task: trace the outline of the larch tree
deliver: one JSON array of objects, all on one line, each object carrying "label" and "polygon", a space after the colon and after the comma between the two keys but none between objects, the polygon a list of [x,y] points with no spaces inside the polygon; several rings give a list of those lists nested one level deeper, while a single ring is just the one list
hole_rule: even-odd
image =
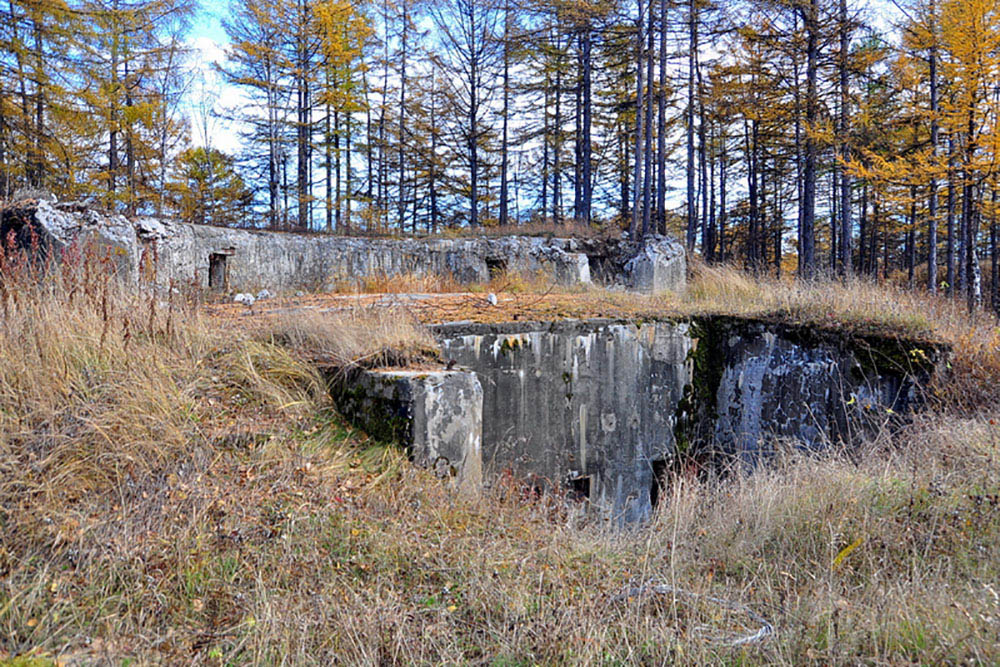
[{"label": "larch tree", "polygon": [[496,36],[499,25],[499,13],[493,0],[446,0],[433,7],[432,13],[443,50],[442,64],[447,68],[457,114],[455,121],[462,156],[468,168],[468,200],[469,204],[468,223],[471,227],[479,226],[482,169],[481,144],[487,134],[489,105],[496,90],[497,71],[502,59]]}]

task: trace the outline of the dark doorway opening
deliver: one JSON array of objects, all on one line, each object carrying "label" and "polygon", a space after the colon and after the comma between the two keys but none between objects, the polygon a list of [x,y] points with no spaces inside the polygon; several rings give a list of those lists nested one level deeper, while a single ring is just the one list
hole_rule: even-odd
[{"label": "dark doorway opening", "polygon": [[507,264],[506,260],[499,258],[486,258],[486,263],[488,271],[489,277],[491,280],[495,280],[503,277],[503,276],[507,271]]},{"label": "dark doorway opening", "polygon": [[568,497],[572,500],[581,502],[590,498],[591,490],[591,476],[583,476],[581,477],[573,478],[568,481]]},{"label": "dark doorway opening", "polygon": [[209,288],[216,291],[222,291],[226,289],[227,265],[227,255],[220,253],[212,253],[209,257]]},{"label": "dark doorway opening", "polygon": [[662,459],[657,460],[653,460],[651,464],[652,468],[652,480],[649,491],[650,503],[651,507],[655,510],[660,500],[666,483],[667,461]]}]

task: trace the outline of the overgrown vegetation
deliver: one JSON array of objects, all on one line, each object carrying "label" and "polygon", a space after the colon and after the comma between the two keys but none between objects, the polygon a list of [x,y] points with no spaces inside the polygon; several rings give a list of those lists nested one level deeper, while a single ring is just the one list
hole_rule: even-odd
[{"label": "overgrown vegetation", "polygon": [[269,327],[272,337],[278,342],[297,351],[306,358],[324,365],[340,368],[355,365],[371,368],[382,366],[408,366],[427,361],[436,361],[439,356],[438,347],[432,335],[406,310],[399,308],[384,308],[369,306],[347,309],[336,313],[306,312],[276,319]]},{"label": "overgrown vegetation", "polygon": [[[459,496],[432,476],[408,466],[400,452],[370,442],[333,414],[317,371],[284,343],[353,360],[403,341],[419,351],[426,343],[399,313],[347,315],[302,321],[283,331],[239,333],[212,326],[197,311],[154,291],[126,292],[107,280],[99,257],[83,255],[40,283],[24,260],[9,260],[2,270],[0,347],[0,660],[214,663],[612,663],[995,662],[1000,656],[1000,457],[997,401],[981,393],[975,414],[956,398],[918,419],[893,443],[879,438],[859,454],[806,458],[788,452],[765,470],[721,478],[686,470],[674,474],[653,524],[623,535],[606,531],[560,497],[538,497],[506,478],[479,498]],[[993,326],[914,301],[830,285],[786,289],[717,273],[695,279],[692,292],[700,306],[759,314],[779,308],[813,318],[832,312],[840,323],[894,302],[890,316],[922,327],[957,344],[952,383],[941,391],[964,392],[994,372],[1000,352],[975,338]],[[775,629],[764,641],[732,645],[758,630],[760,616]]]}]

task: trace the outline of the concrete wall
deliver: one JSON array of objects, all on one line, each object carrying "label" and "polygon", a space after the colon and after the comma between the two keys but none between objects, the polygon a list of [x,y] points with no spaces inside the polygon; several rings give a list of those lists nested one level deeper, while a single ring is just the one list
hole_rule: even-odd
[{"label": "concrete wall", "polygon": [[657,488],[654,476],[681,454],[703,460],[740,460],[752,466],[774,451],[779,441],[805,450],[855,442],[878,428],[892,428],[921,405],[922,388],[947,358],[947,349],[934,343],[859,336],[738,318],[706,317],[684,322],[563,321],[554,323],[452,324],[435,327],[443,357],[475,372],[483,387],[482,456],[487,476],[505,470],[544,487],[560,484],[578,493],[588,488],[590,501],[615,523],[627,523],[648,517]]},{"label": "concrete wall", "polygon": [[460,283],[486,282],[499,271],[534,274],[543,271],[559,284],[570,285],[591,283],[591,266],[599,267],[602,281],[641,291],[683,290],[686,270],[684,248],[667,237],[652,237],[641,247],[622,241],[521,237],[434,239],[363,239],[320,234],[293,234],[192,225],[163,219],[139,218],[134,220],[98,213],[75,205],[41,201],[5,210],[0,228],[5,237],[12,230],[26,248],[30,231],[42,240],[42,249],[58,259],[58,251],[76,245],[94,244],[111,252],[122,276],[137,281],[144,253],[156,270],[150,274],[160,285],[193,285],[226,293],[267,289],[274,293],[302,290],[328,290],[336,285],[371,277],[381,278],[409,274],[446,276]]},{"label": "concrete wall", "polygon": [[442,478],[452,479],[463,490],[480,490],[483,478],[482,449],[482,422],[483,390],[475,373],[460,371],[370,371],[354,369],[346,374],[338,372],[330,376],[331,390],[339,409],[375,437],[405,445],[415,465],[432,469]]},{"label": "concrete wall", "polygon": [[587,256],[577,251],[572,240],[513,237],[494,239],[362,239],[318,234],[310,235],[288,234],[171,223],[141,218],[135,224],[144,243],[156,243],[159,257],[158,270],[160,282],[192,283],[208,288],[209,256],[217,254],[227,257],[228,288],[232,290],[253,290],[264,288],[274,291],[305,290],[328,290],[340,283],[349,283],[364,278],[412,274],[449,276],[461,283],[486,282],[491,278],[491,271],[546,272],[563,284],[590,283],[590,271]]},{"label": "concrete wall", "polygon": [[783,443],[804,449],[818,449],[834,444],[851,444],[883,428],[892,428],[922,404],[924,387],[948,356],[942,345],[874,336],[850,336],[841,331],[789,326],[731,317],[702,318],[692,329],[698,340],[692,403],[700,410],[690,440],[708,443],[722,456],[738,455],[748,466],[773,452]]},{"label": "concrete wall", "polygon": [[686,324],[655,322],[640,325],[596,320],[496,327],[483,325],[445,325],[434,328],[442,343],[442,357],[474,370],[483,386],[483,460],[488,473],[511,469],[518,477],[535,479],[541,485],[589,486],[589,498],[618,520],[634,521],[648,515],[654,468],[674,454],[674,413],[690,374],[688,355],[691,343]]}]

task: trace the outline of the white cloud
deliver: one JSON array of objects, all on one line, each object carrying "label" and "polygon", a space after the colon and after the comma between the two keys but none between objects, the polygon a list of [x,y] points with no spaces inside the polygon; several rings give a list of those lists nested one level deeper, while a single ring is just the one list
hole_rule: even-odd
[{"label": "white cloud", "polygon": [[224,115],[242,102],[242,92],[226,84],[214,67],[226,62],[225,44],[212,36],[203,34],[191,38],[188,43],[191,50],[190,61],[194,81],[190,89],[185,107],[191,129],[192,141],[195,145],[212,147],[231,154],[238,152],[241,146],[238,130],[231,122],[217,116]]}]

